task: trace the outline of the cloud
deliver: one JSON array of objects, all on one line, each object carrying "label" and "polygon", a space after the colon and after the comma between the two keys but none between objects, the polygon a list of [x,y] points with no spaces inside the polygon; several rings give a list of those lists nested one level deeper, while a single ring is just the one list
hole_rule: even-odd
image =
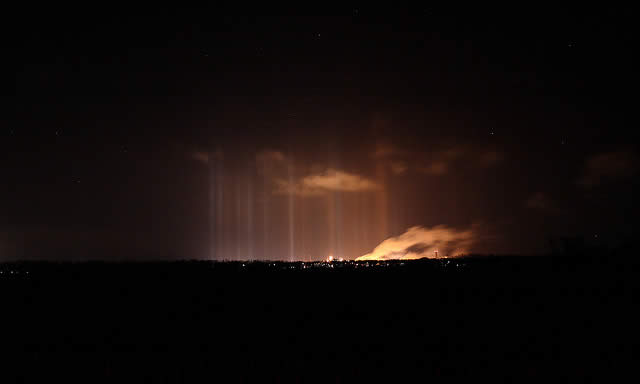
[{"label": "cloud", "polygon": [[406,162],[400,161],[395,161],[390,164],[391,170],[394,174],[399,175],[406,173],[408,169]]},{"label": "cloud", "polygon": [[194,160],[199,162],[203,164],[208,164],[209,160],[209,154],[205,152],[199,151],[195,151],[191,153],[190,157]]},{"label": "cloud", "polygon": [[479,165],[486,167],[494,166],[503,160],[503,154],[499,152],[495,151],[486,151],[488,152],[481,153],[479,156]]},{"label": "cloud", "polygon": [[216,160],[222,159],[223,155],[222,151],[218,148],[216,151],[210,152],[195,150],[189,153],[189,157],[193,160],[205,165],[209,163],[210,159],[218,159]]},{"label": "cloud", "polygon": [[328,169],[325,173],[317,175],[310,175],[305,177],[302,181],[303,185],[312,188],[322,188],[330,190],[354,192],[376,189],[377,185],[373,182],[361,176],[333,169]]},{"label": "cloud", "polygon": [[437,176],[446,174],[449,170],[452,163],[461,157],[466,152],[461,146],[457,146],[444,150],[431,153],[431,160],[427,163],[418,168],[419,171],[428,175],[432,175]]},{"label": "cloud", "polygon": [[[353,173],[316,164],[309,166],[299,165],[293,168],[293,160],[280,151],[268,149],[256,153],[257,169],[273,182],[275,194],[292,194],[300,196],[319,196],[331,191],[342,192],[358,192],[377,190],[379,185],[366,177]],[[307,176],[300,177],[301,173]],[[294,174],[294,170],[299,171]]]},{"label": "cloud", "polygon": [[411,151],[401,148],[388,142],[381,142],[376,143],[376,146],[374,150],[371,154],[371,157],[378,159],[389,158],[405,157],[411,155]]},{"label": "cloud", "polygon": [[371,157],[378,160],[384,160],[389,164],[389,168],[393,174],[398,175],[404,174],[408,171],[410,162],[415,158],[416,154],[408,150],[402,149],[390,143],[384,142],[377,142],[375,149],[371,154]]},{"label": "cloud", "polygon": [[398,149],[393,146],[386,144],[380,144],[382,145],[378,145],[372,154],[372,157],[377,158],[385,158],[391,156],[392,156],[398,153]]},{"label": "cloud", "polygon": [[494,150],[487,150],[471,146],[457,145],[448,149],[434,152],[429,155],[429,160],[423,163],[417,169],[424,174],[437,176],[446,174],[455,167],[463,163],[468,163],[482,168],[486,168],[494,166],[501,162],[504,157],[502,153]]},{"label": "cloud", "polygon": [[315,174],[308,175],[296,182],[292,183],[283,179],[276,180],[276,193],[295,194],[302,196],[309,196],[320,195],[330,191],[349,192],[355,192],[370,191],[378,189],[379,185],[369,179],[359,175],[330,168],[323,172]]},{"label": "cloud", "polygon": [[399,236],[388,238],[378,245],[371,253],[358,257],[357,260],[378,260],[431,258],[435,257],[435,251],[438,250],[440,256],[450,255],[454,256],[469,252],[468,248],[474,241],[476,236],[473,230],[460,231],[443,225],[439,225],[431,228],[416,226],[409,228],[406,232]]},{"label": "cloud", "polygon": [[454,143],[444,144],[432,143],[425,149],[419,150],[407,148],[401,148],[388,142],[380,141],[370,155],[376,159],[382,159],[388,161],[391,172],[397,175],[405,174],[410,170],[415,170],[420,173],[433,176],[441,176],[447,174],[469,163],[472,167],[487,168],[497,165],[504,159],[504,153],[494,148],[462,143]]},{"label": "cloud", "polygon": [[529,197],[525,202],[525,206],[528,208],[535,209],[539,210],[552,211],[557,209],[556,204],[547,196],[541,192],[537,192]]},{"label": "cloud", "polygon": [[461,146],[454,146],[444,151],[440,152],[440,156],[443,158],[451,161],[461,157],[462,156],[469,151],[465,148]]},{"label": "cloud", "polygon": [[448,149],[436,151],[428,154],[429,160],[421,164],[418,168],[419,171],[425,174],[432,175],[444,175],[449,171],[453,163],[464,156],[468,151],[462,146],[459,145],[448,148]]},{"label": "cloud", "polygon": [[586,160],[585,170],[583,176],[576,182],[581,186],[585,188],[591,188],[604,182],[631,177],[637,171],[638,165],[638,160],[636,155],[630,151],[617,151],[598,154],[591,157]]},{"label": "cloud", "polygon": [[258,172],[263,175],[274,180],[287,174],[288,167],[291,165],[289,158],[282,152],[275,150],[268,149],[258,152],[256,155],[256,164]]},{"label": "cloud", "polygon": [[449,164],[445,161],[436,161],[424,166],[420,167],[419,170],[423,173],[431,175],[442,175],[447,173],[449,168]]},{"label": "cloud", "polygon": [[302,183],[298,182],[291,182],[285,179],[274,179],[275,186],[274,193],[281,195],[295,195],[308,197],[313,196],[318,196],[322,195],[327,191],[319,189],[314,189],[306,188]]},{"label": "cloud", "polygon": [[274,150],[264,150],[256,153],[256,162],[260,165],[266,165],[264,164],[270,165],[283,164],[287,162],[287,158],[282,152]]}]

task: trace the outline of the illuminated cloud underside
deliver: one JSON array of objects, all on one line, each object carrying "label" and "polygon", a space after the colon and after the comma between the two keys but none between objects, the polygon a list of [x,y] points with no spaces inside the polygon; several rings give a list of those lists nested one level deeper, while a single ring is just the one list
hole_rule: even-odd
[{"label": "illuminated cloud underside", "polygon": [[324,172],[319,174],[314,174],[306,176],[297,182],[293,183],[283,179],[276,180],[276,193],[285,194],[294,194],[302,196],[309,196],[320,195],[326,192],[332,191],[343,192],[357,192],[377,190],[380,186],[372,181],[362,176],[334,169],[329,169]]},{"label": "illuminated cloud underside", "polygon": [[355,260],[381,260],[404,259],[434,258],[436,249],[440,256],[456,256],[468,252],[468,247],[473,243],[475,236],[474,232],[470,230],[461,231],[442,225],[429,228],[417,226],[409,228],[406,232],[399,236],[388,238],[378,245],[371,253],[359,257]]}]

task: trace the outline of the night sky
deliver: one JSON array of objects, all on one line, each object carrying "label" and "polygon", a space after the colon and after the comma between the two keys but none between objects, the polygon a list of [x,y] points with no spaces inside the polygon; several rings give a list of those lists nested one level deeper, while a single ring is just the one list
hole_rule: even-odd
[{"label": "night sky", "polygon": [[534,8],[421,8],[401,10],[363,7],[323,10],[250,9],[253,14],[224,9],[147,9],[95,10],[71,8],[13,9],[5,13],[3,57],[7,79],[2,94],[3,110],[0,127],[0,260],[46,259],[50,260],[247,259],[320,260],[328,256],[400,258],[472,252],[534,254],[548,251],[547,240],[553,236],[582,236],[589,241],[616,244],[633,237],[638,208],[633,207],[638,161],[633,17],[628,9],[586,8]]}]

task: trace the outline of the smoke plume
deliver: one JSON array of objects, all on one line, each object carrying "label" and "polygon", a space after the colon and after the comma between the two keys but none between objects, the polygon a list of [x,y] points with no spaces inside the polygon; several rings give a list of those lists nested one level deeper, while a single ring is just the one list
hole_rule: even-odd
[{"label": "smoke plume", "polygon": [[378,245],[371,253],[359,257],[355,260],[379,260],[433,258],[436,257],[436,251],[438,251],[438,256],[455,256],[469,252],[468,248],[473,242],[475,238],[474,230],[461,231],[441,225],[430,228],[417,226],[409,228],[406,232],[399,236],[388,238]]}]

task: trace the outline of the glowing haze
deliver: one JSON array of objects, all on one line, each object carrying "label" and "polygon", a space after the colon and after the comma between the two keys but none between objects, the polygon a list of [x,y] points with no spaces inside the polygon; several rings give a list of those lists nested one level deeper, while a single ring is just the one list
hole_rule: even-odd
[{"label": "glowing haze", "polygon": [[380,260],[403,259],[436,258],[436,250],[439,256],[456,256],[467,252],[468,248],[474,240],[474,232],[471,230],[460,231],[443,225],[439,225],[431,228],[426,228],[418,226],[411,227],[404,234],[394,237],[388,238],[378,245],[372,252],[359,257],[355,260]]}]

